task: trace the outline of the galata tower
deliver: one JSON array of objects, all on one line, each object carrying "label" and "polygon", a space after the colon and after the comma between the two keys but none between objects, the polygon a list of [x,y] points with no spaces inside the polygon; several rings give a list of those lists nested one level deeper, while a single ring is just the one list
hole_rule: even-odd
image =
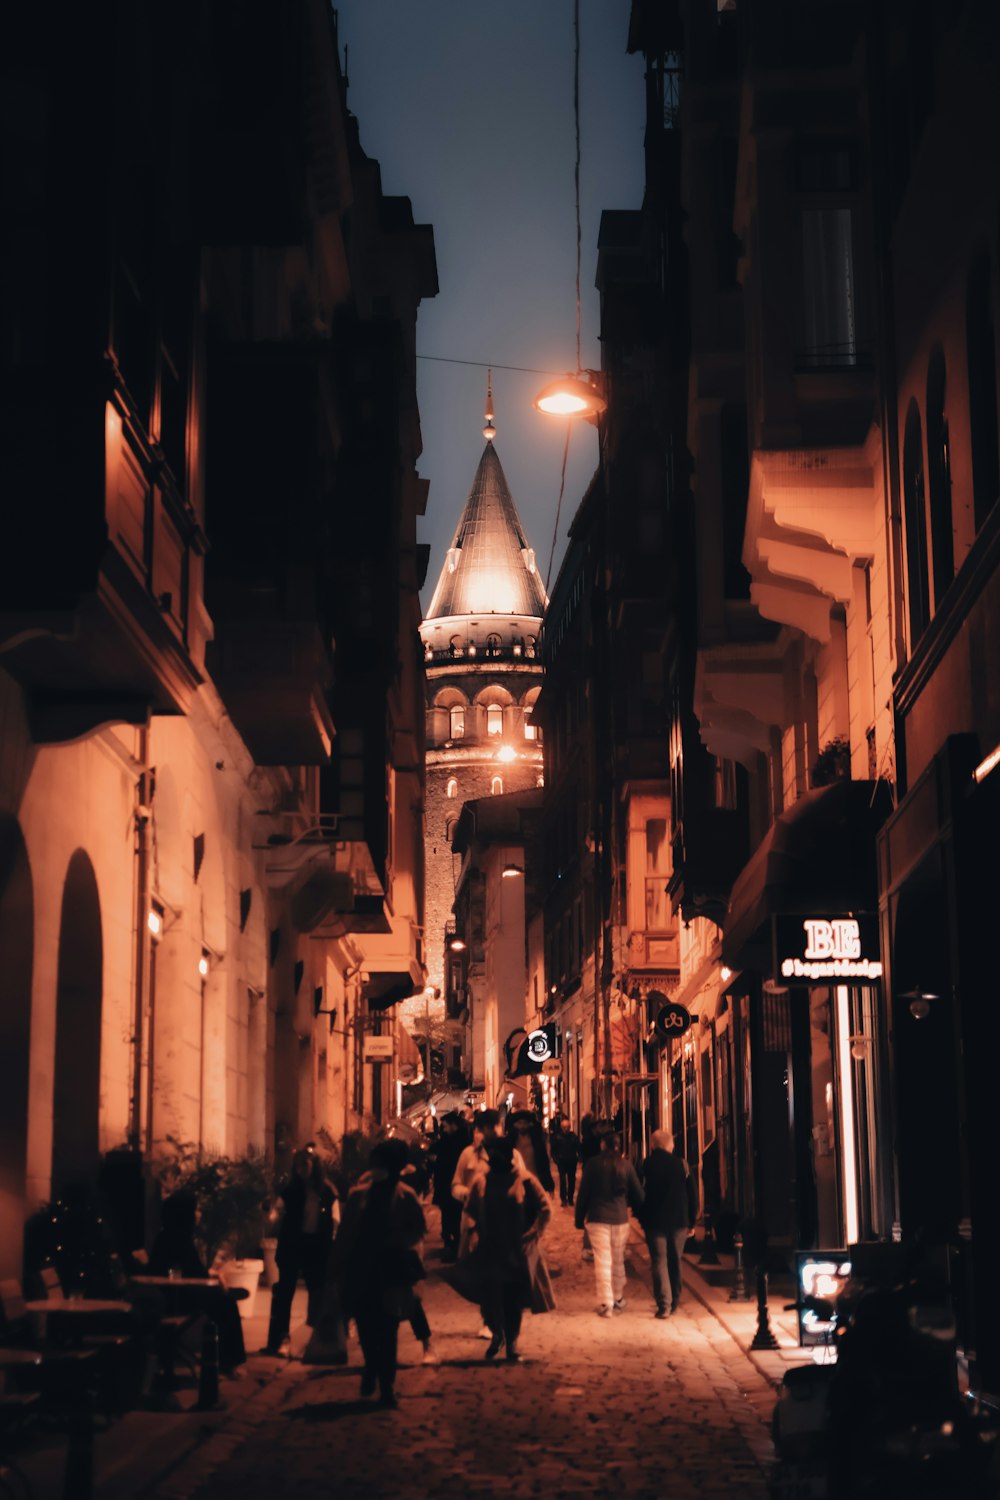
[{"label": "galata tower", "polygon": [[442,991],[456,875],[450,846],[464,801],[541,786],[543,761],[540,732],[531,719],[544,673],[537,644],[548,599],[496,451],[492,389],[488,382],[485,447],[421,629],[427,684],[426,740],[425,951],[429,987]]}]

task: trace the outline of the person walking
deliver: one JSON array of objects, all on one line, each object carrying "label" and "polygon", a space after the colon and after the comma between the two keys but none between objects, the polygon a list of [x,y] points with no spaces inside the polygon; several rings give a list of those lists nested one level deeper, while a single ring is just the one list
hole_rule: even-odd
[{"label": "person walking", "polygon": [[[499,1134],[499,1115],[496,1110],[486,1109],[477,1113],[472,1127],[472,1143],[464,1148],[458,1159],[452,1181],[452,1194],[456,1201],[465,1208],[473,1182],[488,1169],[488,1147]],[[460,1258],[470,1250],[473,1227],[467,1213],[462,1213],[458,1254]],[[515,1148],[513,1159],[516,1170],[520,1173],[526,1172],[526,1165],[520,1152]]]},{"label": "person walking", "polygon": [[562,1206],[574,1206],[576,1179],[580,1150],[580,1141],[575,1133],[565,1122],[562,1116],[555,1116],[550,1127],[550,1153],[559,1175],[560,1199]]},{"label": "person walking", "polygon": [[278,1203],[271,1214],[279,1219],[276,1254],[279,1279],[273,1290],[267,1342],[261,1353],[278,1355],[289,1336],[291,1308],[300,1275],[305,1279],[308,1295],[306,1322],[312,1328],[318,1323],[326,1280],[327,1264],[334,1228],[334,1218],[337,1201],[335,1190],[327,1180],[318,1157],[309,1149],[299,1149],[293,1156],[291,1176],[278,1189]]},{"label": "person walking", "polygon": [[612,1131],[603,1136],[601,1154],[590,1158],[582,1176],[575,1209],[576,1228],[587,1231],[592,1249],[599,1316],[611,1317],[614,1312],[622,1312],[626,1304],[624,1293],[626,1278],[624,1256],[629,1234],[628,1208],[640,1215],[644,1200],[643,1190],[633,1166],[622,1157],[621,1137]]},{"label": "person walking", "polygon": [[653,1131],[650,1140],[651,1149],[641,1168],[645,1200],[640,1218],[649,1251],[657,1318],[666,1318],[677,1309],[682,1290],[683,1249],[697,1212],[697,1193],[687,1163],[675,1153],[673,1137],[667,1130]]},{"label": "person walking", "polygon": [[555,1304],[547,1269],[541,1254],[540,1239],[551,1217],[550,1201],[537,1177],[526,1171],[518,1171],[514,1164],[515,1149],[510,1138],[496,1137],[488,1146],[488,1171],[474,1180],[466,1208],[476,1230],[477,1242],[473,1255],[481,1285],[481,1312],[492,1336],[484,1357],[492,1361],[506,1343],[506,1361],[519,1362],[518,1341],[525,1307],[537,1313],[551,1310]]},{"label": "person walking", "polygon": [[452,1184],[459,1158],[469,1140],[458,1112],[453,1110],[442,1116],[434,1154],[433,1187],[433,1201],[440,1211],[443,1262],[452,1262],[457,1258],[462,1214],[461,1203],[452,1195]]},{"label": "person walking", "polygon": [[513,1112],[508,1118],[506,1133],[521,1156],[528,1173],[536,1177],[547,1194],[554,1192],[554,1186],[547,1142],[544,1129],[537,1115],[531,1110],[524,1109]]},{"label": "person walking", "polygon": [[407,1161],[407,1147],[401,1140],[391,1139],[377,1143],[370,1154],[368,1179],[350,1192],[335,1247],[335,1264],[343,1286],[344,1314],[355,1319],[364,1362],[361,1383],[361,1396],[372,1396],[378,1385],[380,1406],[396,1408],[395,1384],[399,1322],[413,1312],[413,1287],[425,1275],[418,1248],[426,1233],[425,1217],[416,1193],[399,1180]]}]

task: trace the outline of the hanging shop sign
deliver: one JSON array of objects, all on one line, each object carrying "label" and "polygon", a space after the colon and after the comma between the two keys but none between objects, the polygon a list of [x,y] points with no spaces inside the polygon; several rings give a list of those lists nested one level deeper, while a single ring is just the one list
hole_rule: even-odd
[{"label": "hanging shop sign", "polygon": [[692,1025],[692,1015],[684,1006],[669,1001],[658,1010],[654,1026],[656,1034],[661,1040],[682,1036]]},{"label": "hanging shop sign", "polygon": [[864,982],[881,979],[883,970],[880,955],[876,917],[825,916],[795,917],[775,917],[775,933],[778,974],[786,981],[807,983],[828,980],[852,980]]},{"label": "hanging shop sign", "polygon": [[392,1059],[394,1048],[393,1037],[389,1035],[365,1035],[364,1040],[364,1061],[388,1061]]},{"label": "hanging shop sign", "polygon": [[558,1029],[556,1023],[549,1023],[526,1033],[521,1027],[512,1032],[503,1047],[508,1061],[507,1077],[511,1078],[540,1073],[549,1061],[558,1057],[560,1050]]}]

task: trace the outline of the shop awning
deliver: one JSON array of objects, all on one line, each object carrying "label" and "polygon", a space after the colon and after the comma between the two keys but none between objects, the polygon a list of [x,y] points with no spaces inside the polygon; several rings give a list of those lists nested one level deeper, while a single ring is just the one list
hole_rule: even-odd
[{"label": "shop awning", "polygon": [[377,971],[369,974],[364,986],[364,995],[370,1011],[382,1011],[413,995],[415,991],[414,981],[408,971]]},{"label": "shop awning", "polygon": [[406,1026],[401,1021],[397,1028],[396,1076],[400,1082],[409,1086],[414,1086],[424,1081],[424,1060],[421,1052]]},{"label": "shop awning", "polygon": [[887,783],[841,779],[808,793],[778,818],[733,885],[722,941],[722,958],[731,968],[770,967],[770,917],[782,914],[819,915],[877,911],[876,833],[893,807]]}]

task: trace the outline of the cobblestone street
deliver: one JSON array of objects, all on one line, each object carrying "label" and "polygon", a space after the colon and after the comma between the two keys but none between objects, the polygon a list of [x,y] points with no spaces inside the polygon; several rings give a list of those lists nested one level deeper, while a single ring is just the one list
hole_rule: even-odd
[{"label": "cobblestone street", "polygon": [[164,1500],[209,1500],[219,1496],[268,1497],[302,1487],[343,1497],[403,1497],[445,1494],[548,1496],[556,1500],[609,1495],[679,1500],[765,1497],[772,1452],[767,1425],[773,1405],[773,1388],[714,1315],[690,1294],[672,1319],[655,1321],[644,1247],[633,1238],[626,1310],[611,1321],[596,1317],[591,1266],[582,1262],[571,1210],[556,1207],[545,1245],[556,1278],[557,1311],[525,1320],[519,1365],[485,1364],[476,1310],[438,1280],[438,1243],[432,1236],[427,1255],[429,1278],[421,1287],[441,1365],[423,1366],[421,1348],[405,1324],[400,1335],[399,1410],[385,1411],[359,1397],[359,1349],[352,1336],[349,1367],[323,1369],[292,1361],[153,1492]]}]

